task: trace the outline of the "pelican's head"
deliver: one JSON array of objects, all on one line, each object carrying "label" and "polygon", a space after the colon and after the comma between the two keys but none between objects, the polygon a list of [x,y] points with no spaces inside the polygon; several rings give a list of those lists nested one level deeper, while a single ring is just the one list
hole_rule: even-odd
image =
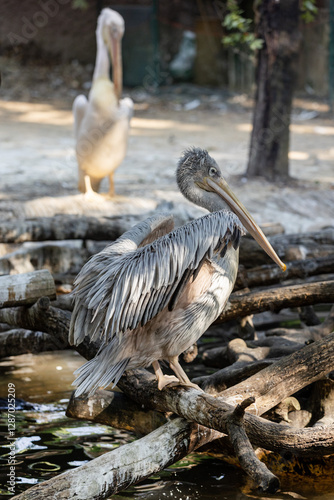
[{"label": "pelican's head", "polygon": [[124,20],[122,16],[117,12],[109,8],[104,8],[101,12],[98,19],[97,29],[101,34],[104,42],[109,49],[110,45],[110,41],[114,40],[119,42],[122,38],[124,34]]},{"label": "pelican's head", "polygon": [[120,99],[122,91],[122,70],[121,47],[121,41],[125,30],[123,17],[117,12],[109,8],[104,8],[99,16],[98,20],[96,33],[97,39],[97,44],[104,44],[109,53],[113,68],[113,81],[117,98]]},{"label": "pelican's head", "polygon": [[190,148],[184,152],[179,160],[176,175],[179,188],[183,195],[191,201],[211,211],[215,211],[223,209],[227,207],[237,215],[244,226],[264,250],[284,272],[286,270],[286,266],[279,258],[260,228],[256,223],[253,218],[229,187],[226,181],[223,177],[220,169],[217,163],[206,151],[199,148]]}]

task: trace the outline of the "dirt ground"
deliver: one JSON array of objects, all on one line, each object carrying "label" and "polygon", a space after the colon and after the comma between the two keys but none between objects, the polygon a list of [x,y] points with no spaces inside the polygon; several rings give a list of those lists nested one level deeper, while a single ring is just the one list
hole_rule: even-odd
[{"label": "dirt ground", "polygon": [[[99,200],[88,200],[77,191],[77,169],[74,151],[73,122],[71,107],[74,97],[80,93],[88,93],[91,68],[80,68],[74,65],[63,67],[20,67],[16,62],[0,59],[2,70],[2,98],[0,105],[1,178],[0,183],[0,220],[6,220],[17,217],[50,216],[56,213],[79,213],[112,215],[122,213],[147,213],[155,209],[170,210],[179,214],[181,221],[202,212],[183,200],[177,189],[174,176],[177,159],[185,148],[193,145],[208,149],[223,169],[225,177],[240,199],[260,223],[280,221],[287,233],[313,230],[333,224],[334,202],[334,125],[325,102],[306,98],[295,99],[291,133],[290,174],[297,180],[284,184],[271,184],[263,180],[247,180],[243,175],[246,169],[252,116],[252,100],[246,95],[230,94],[221,90],[201,88],[190,85],[179,85],[162,89],[157,95],[150,95],[141,87],[125,92],[135,100],[135,110],[126,158],[115,174],[115,186],[118,197],[115,201]],[[103,181],[102,190],[107,192],[107,182]]]}]

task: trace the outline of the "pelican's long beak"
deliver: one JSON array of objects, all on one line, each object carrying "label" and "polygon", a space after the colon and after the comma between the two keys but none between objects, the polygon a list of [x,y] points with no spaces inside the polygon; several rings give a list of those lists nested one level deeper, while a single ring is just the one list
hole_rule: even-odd
[{"label": "pelican's long beak", "polygon": [[112,64],[112,74],[113,74],[112,78],[114,85],[116,95],[118,100],[120,100],[122,93],[122,66],[121,43],[121,38],[110,35],[108,39],[109,50]]},{"label": "pelican's long beak", "polygon": [[219,182],[217,182],[207,176],[206,183],[209,189],[210,190],[217,193],[229,206],[233,212],[237,215],[244,226],[263,249],[281,269],[282,271],[286,271],[286,265],[282,262],[278,256],[262,231],[245,207],[242,204],[231,190],[224,179]]}]

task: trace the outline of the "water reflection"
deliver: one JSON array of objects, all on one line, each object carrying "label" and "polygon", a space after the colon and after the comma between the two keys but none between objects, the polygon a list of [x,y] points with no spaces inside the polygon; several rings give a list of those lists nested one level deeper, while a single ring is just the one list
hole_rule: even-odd
[{"label": "water reflection", "polygon": [[37,354],[38,355],[29,354],[12,357],[0,362],[0,397],[7,397],[8,382],[15,383],[15,388],[16,398],[21,398],[26,401],[42,404],[61,400],[69,397],[73,389],[71,385],[74,379],[73,371],[83,364],[84,361],[82,357],[74,351],[68,350]]},{"label": "water reflection", "polygon": [[[84,464],[96,457],[134,439],[133,434],[102,425],[68,419],[64,414],[72,389],[73,371],[85,361],[72,350],[34,355],[24,355],[11,358],[0,362],[0,403],[7,403],[7,395],[8,383],[15,384],[17,403],[15,438],[16,464],[16,483],[15,494],[19,493],[39,482],[50,478],[62,472]],[[267,500],[268,496],[254,493],[249,487],[246,476],[239,470],[229,466],[217,459],[198,454],[192,454],[172,466],[121,493],[112,496],[109,500],[163,500],[167,499],[180,500],[210,500],[214,499],[239,500],[254,499]],[[8,443],[7,409],[0,414],[0,499],[6,499],[11,495],[7,487],[8,457],[9,452]],[[303,500],[333,500],[334,493],[323,494],[303,491],[303,476],[298,484],[285,484],[285,491],[269,497],[274,500],[296,499]]]}]

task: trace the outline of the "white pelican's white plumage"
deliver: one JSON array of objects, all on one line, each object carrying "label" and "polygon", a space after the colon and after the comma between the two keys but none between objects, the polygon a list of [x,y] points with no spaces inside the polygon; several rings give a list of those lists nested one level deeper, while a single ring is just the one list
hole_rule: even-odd
[{"label": "white pelican's white plumage", "polygon": [[[285,266],[280,260],[256,223],[228,187],[215,160],[205,151],[194,147],[186,151],[179,161],[177,172],[178,185],[185,197],[213,212],[172,231],[172,217],[168,215],[156,215],[138,224],[87,262],[76,279],[74,309],[71,320],[70,343],[78,346],[85,337],[100,342],[100,349],[96,357],[84,364],[78,371],[76,396],[86,392],[92,393],[99,387],[105,387],[112,383],[116,384],[125,370],[152,365],[155,371],[160,389],[171,383],[193,386],[178,361],[178,356],[196,342],[222,311],[234,286],[238,267],[238,249],[241,235],[245,226],[264,249],[284,271]],[[163,375],[158,360],[167,360],[177,377]]]},{"label": "white pelican's white plumage", "polygon": [[[124,32],[124,21],[121,15],[112,9],[106,8],[101,11],[98,21],[96,32],[97,49],[96,60],[92,84],[88,99],[83,95],[77,96],[73,104],[74,124],[79,178],[78,187],[81,192],[97,192],[103,178],[109,177],[109,195],[114,197],[114,172],[124,159],[126,153],[130,122],[133,112],[133,101],[129,98],[121,99],[122,89],[122,67],[121,42]],[[112,63],[113,81],[110,80],[110,58]]]}]

